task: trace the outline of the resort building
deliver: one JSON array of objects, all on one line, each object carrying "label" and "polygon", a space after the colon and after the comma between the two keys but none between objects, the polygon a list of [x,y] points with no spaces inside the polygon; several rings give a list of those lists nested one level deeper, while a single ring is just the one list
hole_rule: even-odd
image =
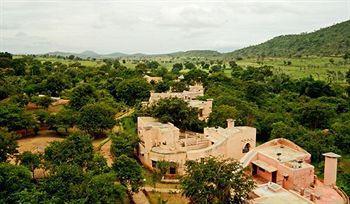
[{"label": "resort building", "polygon": [[336,187],[337,158],[341,156],[333,153],[326,153],[324,177],[324,182],[319,181],[314,173],[314,166],[310,164],[311,160],[311,155],[300,147],[287,139],[279,138],[265,143],[253,149],[243,157],[240,161],[244,167],[250,166],[251,173],[256,183],[260,184],[254,191],[256,198],[253,203],[280,203],[284,200],[288,203],[345,203],[349,200],[346,194]]},{"label": "resort building", "polygon": [[191,100],[193,100],[200,96],[204,96],[204,88],[202,85],[198,84],[197,84],[193,86],[189,86],[189,90],[187,92],[186,90],[182,92],[170,92],[172,91],[161,93],[157,93],[151,92],[149,100],[149,103],[153,103],[161,99],[175,97],[180,98],[186,101]]},{"label": "resort building", "polygon": [[139,145],[138,154],[140,161],[147,167],[152,169],[156,166],[158,161],[166,161],[171,163],[168,173],[180,175],[184,174],[185,168],[185,162],[188,160],[196,160],[210,156],[215,156],[225,158],[231,158],[239,160],[241,158],[251,149],[255,147],[256,143],[256,129],[251,127],[241,126],[235,127],[233,119],[228,119],[227,128],[216,128],[212,127],[204,128],[204,133],[182,132],[171,123],[162,123],[151,117],[138,117],[138,133],[140,141]]},{"label": "resort building", "polygon": [[189,90],[187,92],[186,90],[182,92],[173,92],[157,93],[151,92],[150,95],[149,101],[144,105],[148,105],[156,102],[161,99],[168,98],[178,98],[182,99],[187,102],[189,106],[197,108],[199,113],[198,118],[201,120],[205,120],[205,121],[209,118],[210,114],[212,111],[213,100],[212,99],[202,100],[196,100],[196,98],[200,96],[204,96],[204,89],[202,85],[198,84],[197,84],[193,86],[189,86]]}]

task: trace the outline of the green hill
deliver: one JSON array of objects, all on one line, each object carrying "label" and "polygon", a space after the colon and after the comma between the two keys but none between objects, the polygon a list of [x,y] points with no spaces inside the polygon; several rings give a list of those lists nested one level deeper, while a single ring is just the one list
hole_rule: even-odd
[{"label": "green hill", "polygon": [[188,51],[183,51],[172,53],[166,54],[166,55],[174,57],[217,57],[221,55],[221,53],[216,51],[210,50],[190,50]]},{"label": "green hill", "polygon": [[278,57],[314,55],[321,56],[335,56],[342,55],[346,52],[350,52],[350,20],[343,22],[329,27],[323,28],[314,32],[279,36],[258,45],[251,46],[228,53],[226,55],[235,57],[239,56],[249,56],[253,57],[258,56],[274,56]]}]

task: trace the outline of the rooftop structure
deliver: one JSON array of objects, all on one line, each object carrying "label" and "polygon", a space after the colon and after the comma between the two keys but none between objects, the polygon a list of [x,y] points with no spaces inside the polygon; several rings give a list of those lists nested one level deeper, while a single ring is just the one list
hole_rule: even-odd
[{"label": "rooftop structure", "polygon": [[212,111],[212,104],[213,100],[212,99],[208,99],[204,101],[200,100],[196,100],[196,98],[200,96],[204,96],[204,89],[202,85],[198,84],[197,84],[193,86],[189,86],[189,90],[187,92],[186,90],[182,92],[172,92],[156,93],[152,92],[151,91],[149,100],[147,104],[151,104],[161,99],[168,98],[178,98],[182,99],[187,102],[188,102],[189,106],[197,108],[199,112],[198,118],[201,120],[206,120],[210,117],[209,116]]},{"label": "rooftop structure", "polygon": [[282,203],[287,204],[312,204],[313,202],[300,195],[296,192],[290,190],[290,191],[283,188],[279,185],[275,183],[270,182],[258,186],[258,187],[254,189],[253,193],[255,194],[256,198],[255,198],[250,202],[252,203],[267,204],[280,204]]},{"label": "rooftop structure", "polygon": [[202,85],[198,84],[197,84],[193,86],[189,86],[189,90],[187,92],[186,90],[182,92],[171,92],[157,93],[151,92],[149,103],[153,103],[159,100],[164,98],[175,97],[180,98],[186,101],[195,99],[200,96],[204,96],[204,89]]},{"label": "rooftop structure", "polygon": [[[287,139],[279,138],[265,143],[252,150],[240,159],[243,167],[250,166],[253,177],[256,182],[263,185],[260,186],[253,192],[260,197],[252,203],[278,203],[283,199],[291,203],[305,203],[305,199],[314,203],[344,203],[348,200],[347,196],[343,193],[335,186],[336,178],[336,159],[340,156],[333,153],[327,153],[323,155],[326,157],[324,177],[324,183],[318,180],[314,173],[314,167],[310,164],[311,160],[311,155],[303,149]],[[272,189],[280,189],[275,191]]]},{"label": "rooftop structure", "polygon": [[228,128],[218,128],[210,127],[204,129],[204,133],[182,132],[171,123],[164,124],[151,117],[138,117],[138,134],[140,139],[138,156],[143,164],[151,169],[155,167],[158,161],[168,161],[172,164],[168,172],[170,174],[183,174],[185,169],[184,163],[188,160],[198,160],[198,159],[210,156],[219,156],[225,158],[241,159],[250,149],[255,147],[256,141],[256,128],[242,126],[236,127],[234,125],[233,120],[228,120]]}]

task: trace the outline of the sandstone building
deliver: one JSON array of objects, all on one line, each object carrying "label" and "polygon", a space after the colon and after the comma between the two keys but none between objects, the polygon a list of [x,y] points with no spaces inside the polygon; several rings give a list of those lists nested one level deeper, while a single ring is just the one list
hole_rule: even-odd
[{"label": "sandstone building", "polygon": [[231,158],[239,160],[242,157],[251,149],[255,147],[256,143],[256,129],[251,127],[241,126],[235,126],[232,119],[228,120],[227,128],[220,128],[209,127],[204,129],[204,133],[182,132],[171,123],[166,123],[168,124],[158,122],[157,119],[150,117],[138,117],[138,134],[140,140],[138,154],[140,161],[147,167],[151,169],[156,167],[158,161],[167,161],[171,163],[168,173],[180,175],[184,173],[185,169],[184,163],[188,160],[198,160],[198,159],[210,156],[219,156],[225,158]]},{"label": "sandstone building", "polygon": [[286,139],[278,138],[265,143],[253,149],[243,157],[240,161],[244,167],[250,166],[251,173],[258,186],[253,192],[256,197],[252,203],[300,203],[347,203],[349,197],[339,189],[336,186],[337,158],[341,156],[331,153],[327,153],[323,155],[326,157],[325,162],[324,180],[323,182],[316,177],[314,171],[314,166],[310,164],[311,160],[311,155],[299,146]]}]

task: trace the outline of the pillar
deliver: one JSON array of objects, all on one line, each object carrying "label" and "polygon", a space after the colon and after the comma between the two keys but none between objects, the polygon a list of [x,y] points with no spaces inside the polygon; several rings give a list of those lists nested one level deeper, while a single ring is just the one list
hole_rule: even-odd
[{"label": "pillar", "polygon": [[323,156],[325,156],[324,175],[324,184],[327,185],[334,185],[336,184],[337,170],[337,159],[341,156],[331,152],[327,153],[324,153]]}]

